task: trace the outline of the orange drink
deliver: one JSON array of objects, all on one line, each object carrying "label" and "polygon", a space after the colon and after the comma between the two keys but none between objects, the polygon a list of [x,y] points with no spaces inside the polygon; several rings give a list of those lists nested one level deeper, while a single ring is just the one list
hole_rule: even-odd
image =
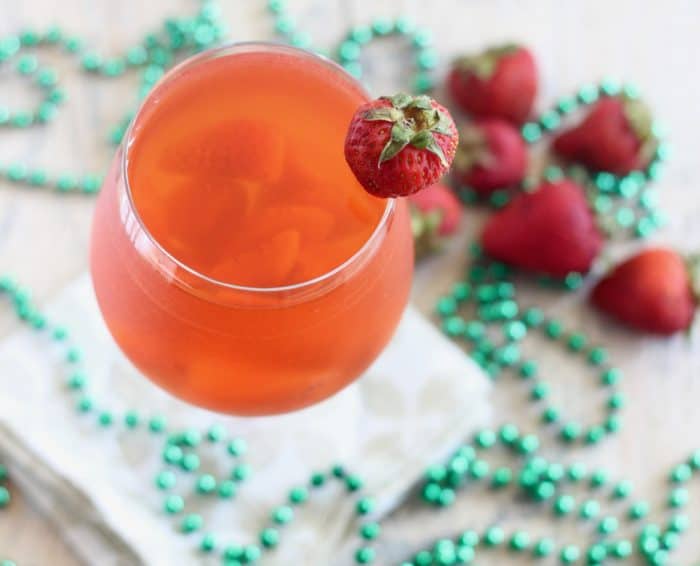
[{"label": "orange drink", "polygon": [[95,211],[91,247],[91,268],[96,297],[108,327],[123,352],[147,377],[182,400],[217,411],[242,415],[270,414],[297,409],[327,398],[358,377],[372,362],[390,339],[407,301],[413,266],[412,240],[405,202],[373,198],[361,188],[343,158],[343,141],[353,111],[368,98],[360,85],[333,63],[293,48],[263,44],[241,44],[208,51],[176,67],[159,83],[140,109],[106,180]]}]

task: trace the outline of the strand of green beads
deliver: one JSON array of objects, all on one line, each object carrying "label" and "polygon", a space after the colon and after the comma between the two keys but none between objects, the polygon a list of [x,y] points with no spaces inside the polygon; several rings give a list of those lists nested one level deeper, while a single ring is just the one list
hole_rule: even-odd
[{"label": "strand of green beads", "polygon": [[[576,463],[566,467],[546,460],[537,454],[539,441],[535,435],[522,435],[514,424],[506,424],[497,432],[486,428],[476,434],[472,443],[461,446],[453,455],[446,465],[431,466],[427,471],[422,491],[423,499],[430,505],[445,506],[454,501],[456,488],[479,482],[496,491],[515,485],[536,504],[550,502],[554,516],[560,518],[570,517],[596,523],[591,533],[592,540],[584,550],[573,544],[556,544],[553,538],[544,538],[537,541],[524,530],[515,531],[509,538],[499,526],[492,526],[480,535],[475,531],[466,531],[454,540],[440,538],[432,548],[420,551],[401,566],[428,566],[473,563],[478,549],[507,548],[516,553],[530,551],[530,558],[539,559],[557,552],[562,565],[584,562],[589,565],[600,565],[607,559],[624,560],[636,552],[653,566],[667,564],[670,552],[677,547],[681,536],[688,529],[688,517],[681,512],[688,499],[688,492],[684,486],[700,467],[700,452],[695,453],[688,461],[674,468],[669,478],[672,488],[667,504],[674,514],[664,529],[650,523],[643,524],[638,528],[636,548],[631,541],[636,537],[614,538],[625,521],[632,527],[648,515],[649,505],[644,501],[630,502],[632,487],[628,481],[612,483],[606,470],[596,470],[589,473],[582,464]],[[587,498],[578,503],[573,495],[564,491],[566,485],[579,486],[584,484],[615,506],[622,517],[612,513],[602,515],[603,505],[599,499]],[[503,466],[493,470],[482,452],[487,451],[499,444],[521,461],[516,467]],[[623,509],[619,509],[620,502],[625,502]]]},{"label": "strand of green beads", "polygon": [[[293,519],[295,508],[304,504],[309,496],[309,489],[321,488],[330,477],[343,483],[348,494],[357,494],[356,514],[363,520],[358,532],[364,542],[356,551],[355,560],[359,565],[374,562],[375,552],[370,543],[379,536],[379,524],[368,519],[375,508],[372,498],[359,495],[364,483],[359,477],[348,473],[338,464],[326,474],[312,474],[308,487],[298,486],[290,490],[287,503],[274,509],[271,515],[272,524],[262,529],[258,536],[258,542],[245,545],[232,544],[220,545],[223,536],[206,530],[206,525],[201,513],[187,511],[188,492],[175,490],[179,483],[178,474],[198,474],[194,482],[187,482],[196,496],[210,497],[216,494],[220,500],[232,500],[242,485],[251,475],[251,468],[241,460],[247,452],[247,445],[242,438],[227,438],[225,429],[219,425],[213,425],[203,433],[195,429],[169,432],[164,419],[156,415],[148,419],[142,419],[138,411],[130,409],[123,413],[121,420],[125,431],[135,432],[140,428],[149,430],[151,434],[164,439],[162,457],[165,467],[155,476],[154,485],[163,495],[162,512],[176,520],[176,529],[183,535],[204,532],[197,546],[203,554],[218,552],[226,566],[256,563],[265,552],[274,549],[278,544],[280,536],[279,528]],[[82,353],[64,327],[50,323],[32,301],[30,292],[8,277],[4,276],[0,278],[0,295],[6,295],[10,300],[18,317],[36,331],[47,335],[61,347],[61,355],[68,367],[67,390],[77,396],[75,403],[77,413],[84,415],[94,415],[100,429],[110,429],[116,424],[116,413],[100,403],[89,393],[89,378],[81,366]],[[205,442],[213,447],[222,445],[235,462],[229,474],[221,477],[200,470],[202,459],[197,451]],[[0,508],[9,502],[9,493],[3,486],[0,490]],[[6,471],[0,466],[0,483],[5,479]]]},{"label": "strand of green beads", "polygon": [[[203,432],[193,429],[169,432],[166,421],[159,414],[144,419],[137,410],[127,409],[118,419],[116,412],[98,402],[89,392],[89,378],[82,365],[82,353],[65,327],[51,323],[36,307],[28,290],[20,286],[11,277],[3,276],[0,280],[0,294],[8,297],[19,319],[36,331],[45,335],[59,346],[60,355],[67,367],[66,389],[75,396],[75,407],[78,414],[93,417],[100,429],[112,429],[117,423],[121,423],[124,431],[133,432],[140,430],[149,432],[155,439],[161,438],[164,443],[162,455],[166,468],[155,477],[155,487],[164,493],[163,509],[166,515],[181,517],[178,531],[185,535],[201,530],[205,524],[200,514],[186,512],[185,494],[175,493],[174,489],[178,483],[178,475],[199,473],[202,459],[197,452],[205,437],[209,446],[224,445],[227,453],[237,460],[228,477],[218,478],[209,473],[200,473],[194,483],[194,493],[203,497],[216,492],[221,500],[228,500],[234,497],[240,486],[251,474],[250,468],[241,459],[248,449],[243,439],[233,437],[227,440],[225,428],[215,424]],[[208,533],[200,543],[202,549],[211,546],[214,535]],[[246,555],[252,560],[256,553],[254,545],[246,550]],[[9,500],[9,494],[3,486],[0,496],[6,496],[5,505]],[[3,478],[6,471],[2,468]]]},{"label": "strand of green beads", "polygon": [[[52,27],[42,33],[34,30],[26,30],[20,34],[0,39],[0,64],[17,59],[15,69],[21,75],[32,79],[44,96],[35,110],[12,110],[0,105],[0,127],[26,128],[53,121],[61,104],[66,100],[65,91],[59,86],[57,73],[53,69],[40,66],[36,55],[24,51],[47,47],[61,47],[63,51],[77,57],[84,72],[107,78],[122,77],[129,69],[143,69],[139,98],[143,98],[151,89],[166,68],[174,63],[177,58],[206,49],[226,36],[226,27],[220,18],[219,5],[211,0],[204,0],[194,17],[167,20],[161,29],[147,34],[143,40],[116,57],[104,58],[93,51],[87,50],[80,39],[66,34],[57,27]],[[102,182],[101,174],[65,174],[51,175],[41,168],[34,168],[19,162],[0,164],[0,177],[11,183],[28,187],[48,187],[62,193],[91,194],[98,192]],[[108,140],[115,145],[120,143],[134,114],[129,112],[110,132]]]},{"label": "strand of green beads", "polygon": [[[481,534],[474,530],[466,530],[454,539],[439,538],[431,548],[423,550],[417,553],[409,560],[402,562],[400,566],[446,566],[456,564],[473,564],[476,558],[483,551],[509,550],[510,552],[535,561],[548,557],[556,552],[556,544],[553,539],[546,537],[536,539],[525,531],[521,530],[513,532],[509,537],[500,526],[492,526],[485,529]],[[559,556],[561,564],[577,564],[582,556],[581,550],[575,545],[566,545],[559,550]]]},{"label": "strand of green beads", "polygon": [[[126,57],[131,53],[134,65],[143,67],[138,95],[139,101],[146,97],[168,68],[179,58],[206,50],[227,37],[228,28],[221,19],[220,7],[218,3],[211,0],[205,0],[194,18],[168,18],[158,32],[147,34],[134,51],[128,51]],[[128,112],[110,132],[109,141],[114,145],[119,145],[133,117],[133,112]]]},{"label": "strand of green beads", "polygon": [[9,504],[11,500],[11,496],[6,484],[8,480],[8,472],[6,467],[0,464],[0,509],[6,508]]},{"label": "strand of green beads", "polygon": [[[656,192],[647,185],[659,179],[663,165],[669,155],[669,146],[663,139],[661,127],[655,122],[652,127],[656,149],[645,169],[631,172],[623,177],[607,172],[592,172],[579,165],[573,165],[567,169],[566,176],[585,187],[592,207],[605,231],[612,235],[631,232],[634,237],[646,238],[665,223],[665,217],[657,210],[658,198]],[[581,87],[574,95],[560,98],[553,107],[545,111],[536,119],[522,125],[521,134],[527,145],[533,145],[562,129],[567,117],[579,109],[592,105],[602,97],[621,96],[630,99],[640,99],[639,90],[632,84],[621,85],[612,79],[605,79],[596,85],[588,84]],[[487,201],[497,209],[507,204],[514,193],[511,189],[496,190]],[[458,187],[458,193],[463,202],[469,204],[478,202],[478,195],[468,187]],[[554,168],[543,176],[551,182],[564,176],[560,169]],[[527,178],[518,190],[528,191],[536,184],[536,179]]]},{"label": "strand of green beads", "polygon": [[[369,564],[374,562],[376,554],[371,542],[377,539],[380,533],[380,527],[378,523],[370,518],[375,511],[375,501],[370,497],[362,495],[363,481],[356,475],[347,472],[343,466],[336,464],[327,472],[317,472],[312,474],[306,486],[298,486],[291,489],[286,502],[274,508],[270,514],[270,523],[263,528],[257,536],[263,551],[270,551],[276,548],[280,541],[280,529],[292,522],[296,514],[295,509],[305,504],[308,500],[312,493],[327,485],[329,481],[336,481],[343,485],[347,495],[355,496],[355,513],[360,523],[358,534],[362,542],[355,552],[354,559],[357,564]],[[236,548],[223,558],[239,559],[240,553]]]},{"label": "strand of green beads", "polygon": [[277,548],[281,538],[281,529],[292,522],[296,515],[296,509],[306,504],[313,492],[326,485],[329,480],[335,480],[343,484],[347,493],[357,495],[355,508],[356,514],[362,520],[358,532],[364,543],[355,551],[355,562],[359,564],[371,564],[375,558],[375,552],[370,543],[379,536],[379,524],[366,518],[372,514],[375,504],[371,498],[359,495],[363,483],[359,477],[347,473],[341,465],[334,465],[328,473],[320,472],[312,474],[307,484],[290,488],[286,502],[272,509],[270,516],[270,523],[262,528],[258,534],[258,543],[246,545],[234,544],[218,545],[217,538],[210,533],[204,535],[199,546],[202,553],[209,554],[219,550],[222,561],[228,566],[238,566],[257,562],[264,554]]},{"label": "strand of green beads", "polygon": [[[374,19],[370,25],[352,27],[332,55],[349,73],[358,79],[362,78],[363,72],[361,61],[362,48],[374,40],[394,36],[406,37],[415,51],[415,72],[410,89],[418,93],[426,93],[434,88],[434,80],[432,74],[438,63],[438,55],[433,46],[433,38],[429,30],[417,27],[413,21],[404,17],[399,17],[394,20],[382,18]],[[268,9],[274,16],[274,27],[277,34],[292,45],[324,54],[321,50],[313,48],[311,36],[307,33],[298,31],[294,18],[289,14],[286,0],[268,0]]]},{"label": "strand of green beads", "polygon": [[[662,566],[669,563],[670,554],[677,548],[680,541],[681,535],[687,531],[689,526],[689,517],[683,512],[689,500],[689,493],[686,486],[693,476],[700,472],[700,451],[697,451],[684,462],[676,466],[671,472],[668,479],[670,491],[665,504],[671,513],[669,520],[663,527],[653,523],[649,523],[640,530],[637,539],[637,550],[647,564],[651,566]],[[630,516],[636,516],[637,512],[648,513],[648,506],[641,509],[630,509]]]},{"label": "strand of green beads", "polygon": [[[532,402],[542,405],[542,420],[544,424],[559,426],[559,437],[566,443],[580,441],[595,445],[607,435],[617,432],[620,426],[619,412],[625,401],[617,387],[621,378],[620,370],[607,364],[607,351],[602,347],[588,344],[586,336],[579,332],[566,332],[560,322],[555,319],[547,320],[539,308],[524,308],[517,302],[516,287],[511,276],[511,269],[504,264],[490,260],[483,255],[479,245],[472,247],[473,261],[465,281],[455,284],[450,294],[444,296],[437,301],[436,312],[441,320],[441,328],[447,336],[466,345],[472,358],[494,379],[507,370],[530,384],[529,397]],[[587,365],[599,373],[599,383],[610,391],[605,408],[606,416],[603,421],[584,430],[580,424],[573,420],[564,421],[561,411],[546,403],[552,386],[539,375],[538,365],[534,359],[525,359],[519,346],[533,330],[541,331],[548,341],[560,343],[569,353],[580,355]],[[571,273],[565,280],[565,284],[572,289],[581,284],[581,277]],[[489,336],[489,328],[498,326],[503,339],[498,345]],[[469,318],[463,313],[469,306],[475,313],[475,318]]]},{"label": "strand of green beads", "polygon": [[18,36],[13,35],[0,40],[0,63],[9,62],[16,57],[17,61],[14,68],[19,75],[31,79],[34,85],[41,91],[42,97],[35,110],[20,110],[12,111],[6,107],[0,107],[0,126],[21,129],[37,124],[49,122],[55,117],[57,106],[64,101],[63,91],[59,88],[56,73],[51,69],[41,67],[35,55],[18,56],[24,48],[57,44],[60,40],[60,31],[56,28],[51,28],[44,35],[27,29]]}]

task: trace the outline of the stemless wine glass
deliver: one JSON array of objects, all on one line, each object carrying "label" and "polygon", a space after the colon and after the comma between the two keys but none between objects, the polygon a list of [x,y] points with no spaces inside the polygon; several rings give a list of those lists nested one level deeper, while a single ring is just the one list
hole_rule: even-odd
[{"label": "stemless wine glass", "polygon": [[[399,200],[371,200],[356,183],[343,159],[343,138],[353,110],[369,98],[360,84],[335,63],[302,50],[264,42],[223,46],[194,56],[166,74],[140,108],[111,167],[98,201],[93,223],[90,264],[95,293],[107,326],[122,351],[143,374],[174,395],[190,403],[224,413],[243,415],[273,414],[298,409],[325,399],[359,377],[390,340],[407,302],[413,269],[413,247],[407,203]],[[300,208],[282,201],[273,203],[279,215],[269,215],[269,205],[242,206],[235,219],[221,218],[220,196],[235,198],[259,189],[271,199],[283,198],[287,185],[294,199],[307,199],[337,220],[326,229],[311,218],[306,226],[275,233]],[[283,141],[250,140],[251,132],[266,131],[268,118]],[[149,148],[172,142],[177,146],[160,162]],[[281,258],[268,250],[278,244],[299,254]],[[287,283],[257,283],[282,270]],[[230,248],[246,248],[236,261],[226,263]],[[344,232],[352,223],[362,240],[347,239]],[[301,248],[308,231],[321,242]],[[229,119],[233,112],[246,114],[244,121]],[[227,169],[227,159],[238,159],[236,169]],[[321,172],[314,177],[315,160],[321,158]],[[318,142],[311,154],[299,149]],[[345,255],[332,257],[330,244]],[[217,271],[216,261],[234,271]],[[242,170],[254,180],[241,181]],[[283,159],[276,151],[286,143]],[[303,133],[293,121],[303,120]],[[175,208],[168,199],[179,199]],[[275,173],[268,175],[273,160]]]}]

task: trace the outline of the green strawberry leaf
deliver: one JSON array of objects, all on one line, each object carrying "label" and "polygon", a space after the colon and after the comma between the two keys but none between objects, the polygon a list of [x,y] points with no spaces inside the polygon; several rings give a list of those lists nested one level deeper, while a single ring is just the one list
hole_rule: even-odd
[{"label": "green strawberry leaf", "polygon": [[431,99],[426,95],[422,95],[415,97],[413,101],[408,105],[413,108],[424,110],[431,110],[432,106]]},{"label": "green strawberry leaf", "polygon": [[427,131],[422,131],[417,133],[412,137],[410,141],[413,146],[419,149],[426,149],[432,139],[432,135]]},{"label": "green strawberry leaf", "polygon": [[685,259],[692,290],[696,301],[700,301],[700,254],[690,254]]},{"label": "green strawberry leaf", "polygon": [[431,135],[431,140],[426,148],[429,151],[437,156],[444,167],[449,167],[449,164],[444,153],[442,149]]},{"label": "green strawberry leaf", "polygon": [[640,152],[641,158],[645,163],[651,160],[656,151],[658,145],[658,141],[653,133],[653,121],[651,113],[648,107],[640,100],[628,98],[624,98],[623,101],[625,116],[641,145]]},{"label": "green strawberry leaf", "polygon": [[485,80],[491,77],[495,71],[501,57],[517,51],[518,46],[514,44],[507,44],[502,46],[491,48],[479,54],[460,57],[455,61],[458,68],[464,71],[473,73],[480,79]]},{"label": "green strawberry leaf", "polygon": [[452,135],[452,130],[450,126],[450,121],[446,118],[440,115],[438,121],[432,128],[433,132],[445,135]]},{"label": "green strawberry leaf", "polygon": [[436,141],[431,132],[427,131],[421,131],[411,138],[411,145],[419,149],[425,149],[436,155],[444,166],[448,167],[449,165],[442,149]]},{"label": "green strawberry leaf", "polygon": [[390,141],[384,147],[380,156],[378,165],[395,157],[411,140],[411,130],[400,123],[395,123],[392,128]]},{"label": "green strawberry leaf", "polygon": [[405,93],[399,93],[389,98],[394,108],[401,109],[405,108],[411,104],[415,98],[410,95]]},{"label": "green strawberry leaf", "polygon": [[457,170],[462,171],[467,171],[477,165],[488,166],[493,162],[493,157],[489,150],[488,144],[483,134],[479,128],[471,124],[460,129],[459,138],[459,143],[454,160],[454,165]]}]

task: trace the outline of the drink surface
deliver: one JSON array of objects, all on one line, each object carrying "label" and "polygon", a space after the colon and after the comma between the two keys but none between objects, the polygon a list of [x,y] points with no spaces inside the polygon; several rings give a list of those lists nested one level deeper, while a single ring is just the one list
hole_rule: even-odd
[{"label": "drink surface", "polygon": [[364,192],[344,161],[343,143],[350,117],[365,98],[354,82],[331,67],[285,53],[250,52],[231,57],[214,57],[184,71],[161,88],[145,106],[136,125],[128,157],[128,178],[136,210],[154,239],[174,258],[202,274],[219,281],[250,287],[276,287],[290,285],[316,278],[342,264],[363,246],[378,225],[387,203]]}]

